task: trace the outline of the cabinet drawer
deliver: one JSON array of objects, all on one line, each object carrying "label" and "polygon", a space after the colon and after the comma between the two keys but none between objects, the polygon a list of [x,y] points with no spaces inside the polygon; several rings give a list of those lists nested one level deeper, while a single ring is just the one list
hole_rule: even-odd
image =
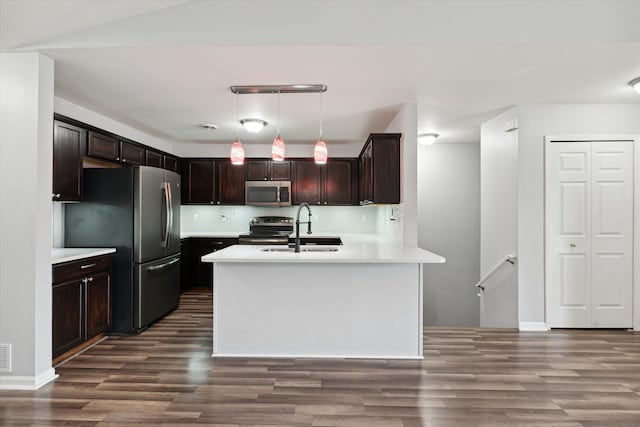
[{"label": "cabinet drawer", "polygon": [[112,258],[109,254],[105,256],[101,256],[88,258],[56,265],[53,268],[53,284],[62,283],[77,278],[89,276],[93,274],[111,269],[112,262]]}]

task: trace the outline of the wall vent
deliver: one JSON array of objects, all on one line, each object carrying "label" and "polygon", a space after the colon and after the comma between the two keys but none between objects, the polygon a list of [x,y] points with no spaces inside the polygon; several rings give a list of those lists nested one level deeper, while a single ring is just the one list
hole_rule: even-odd
[{"label": "wall vent", "polygon": [[9,374],[12,370],[11,361],[11,344],[0,344],[0,373],[4,372]]}]

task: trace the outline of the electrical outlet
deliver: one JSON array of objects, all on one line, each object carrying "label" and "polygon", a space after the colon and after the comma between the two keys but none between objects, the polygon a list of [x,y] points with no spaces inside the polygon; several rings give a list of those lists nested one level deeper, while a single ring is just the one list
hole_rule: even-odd
[{"label": "electrical outlet", "polygon": [[361,218],[361,222],[363,223],[367,223],[367,215],[362,215]]},{"label": "electrical outlet", "polygon": [[199,215],[198,213],[194,213],[192,217],[194,222],[200,221],[199,220]]}]

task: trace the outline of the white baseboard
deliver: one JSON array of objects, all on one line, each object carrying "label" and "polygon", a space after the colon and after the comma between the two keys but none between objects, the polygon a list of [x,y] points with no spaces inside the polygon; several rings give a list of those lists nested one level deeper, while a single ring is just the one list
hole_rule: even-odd
[{"label": "white baseboard", "polygon": [[58,377],[53,367],[46,371],[36,376],[0,376],[0,390],[35,390],[52,381]]},{"label": "white baseboard", "polygon": [[519,330],[522,331],[547,331],[550,329],[545,322],[519,322]]}]

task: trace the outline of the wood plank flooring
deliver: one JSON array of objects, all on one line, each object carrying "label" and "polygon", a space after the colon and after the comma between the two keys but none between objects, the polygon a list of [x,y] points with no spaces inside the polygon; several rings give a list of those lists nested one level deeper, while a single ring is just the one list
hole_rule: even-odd
[{"label": "wood plank flooring", "polygon": [[4,426],[34,425],[59,426],[128,426],[152,425],[237,427],[242,426],[296,426],[327,427],[349,426],[386,427],[451,426],[555,427],[640,426],[640,334],[624,331],[555,331],[548,333],[521,333],[511,330],[429,328],[425,330],[424,361],[285,359],[212,359],[212,298],[210,292],[196,289],[183,295],[179,309],[138,336],[110,337],[56,369],[61,378],[35,392],[0,391],[0,424]]}]

